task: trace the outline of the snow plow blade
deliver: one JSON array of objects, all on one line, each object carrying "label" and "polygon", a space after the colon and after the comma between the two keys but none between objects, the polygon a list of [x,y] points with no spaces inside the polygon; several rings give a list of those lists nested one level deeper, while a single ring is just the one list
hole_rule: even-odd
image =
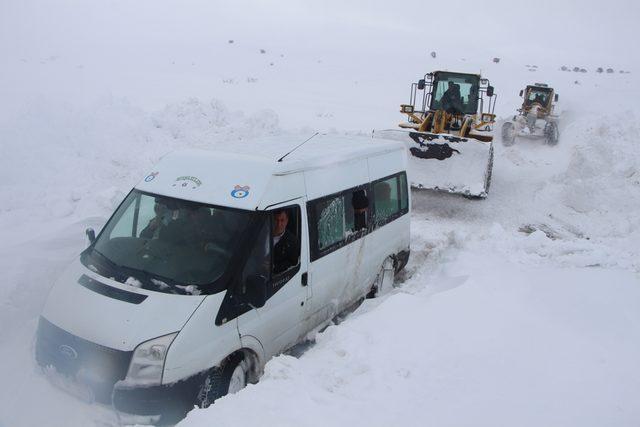
[{"label": "snow plow blade", "polygon": [[409,180],[413,188],[438,190],[474,198],[483,198],[487,197],[490,184],[493,161],[493,142],[461,137],[444,133],[437,134],[410,130],[375,130],[372,137],[404,142],[410,154],[408,161]]}]

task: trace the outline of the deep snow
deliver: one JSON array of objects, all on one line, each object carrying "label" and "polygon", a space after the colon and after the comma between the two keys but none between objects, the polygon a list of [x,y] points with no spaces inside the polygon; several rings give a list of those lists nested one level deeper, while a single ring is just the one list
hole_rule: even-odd
[{"label": "deep snow", "polygon": [[[32,344],[37,318],[53,280],[85,245],[83,230],[88,226],[99,228],[132,185],[166,152],[178,148],[240,145],[250,137],[288,133],[306,135],[316,130],[368,134],[374,128],[391,128],[402,119],[397,109],[407,99],[409,83],[425,72],[440,68],[483,72],[497,89],[499,115],[506,118],[519,105],[518,90],[528,83],[546,80],[560,93],[561,139],[557,148],[522,139],[508,149],[498,142],[490,198],[479,202],[432,192],[413,192],[412,257],[399,287],[388,296],[368,301],[343,322],[315,336],[316,343],[297,357],[284,355],[271,360],[261,381],[205,410],[193,410],[181,425],[457,425],[504,425],[631,426],[640,423],[640,338],[640,165],[637,57],[613,49],[615,40],[631,40],[639,6],[624,2],[590,12],[561,4],[539,40],[517,38],[517,28],[532,30],[532,22],[519,23],[505,1],[494,4],[504,25],[487,32],[487,44],[478,49],[461,43],[477,26],[419,49],[406,41],[425,36],[419,20],[406,21],[406,13],[377,4],[366,11],[353,5],[242,4],[220,8],[191,0],[177,10],[172,3],[78,5],[63,1],[47,6],[29,1],[0,4],[0,50],[4,73],[0,83],[0,267],[4,277],[0,297],[0,426],[64,426],[109,425],[115,421],[108,408],[88,405],[52,386],[33,363]],[[545,54],[542,47],[569,22],[577,26]],[[596,66],[631,70],[632,74],[596,74]],[[559,71],[561,65],[588,67],[587,74]],[[466,24],[497,16],[489,7]],[[232,24],[246,17],[246,28],[238,34]],[[122,34],[110,31],[119,22]],[[440,35],[447,26],[434,24]],[[437,50],[436,60],[426,53]],[[265,23],[260,14],[274,18]]]}]

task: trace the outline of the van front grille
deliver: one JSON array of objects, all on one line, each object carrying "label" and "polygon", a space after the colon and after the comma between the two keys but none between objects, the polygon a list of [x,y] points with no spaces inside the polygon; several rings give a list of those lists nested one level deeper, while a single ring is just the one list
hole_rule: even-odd
[{"label": "van front grille", "polygon": [[54,325],[44,318],[40,317],[38,326],[36,348],[36,362],[43,367],[51,366],[60,374],[83,386],[89,387],[96,401],[103,403],[110,404],[113,387],[116,382],[125,378],[133,352],[122,351],[99,345],[73,335]]}]

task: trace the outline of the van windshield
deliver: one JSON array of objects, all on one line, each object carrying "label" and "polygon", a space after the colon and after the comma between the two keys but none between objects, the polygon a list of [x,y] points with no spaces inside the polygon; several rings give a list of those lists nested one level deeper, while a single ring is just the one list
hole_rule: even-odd
[{"label": "van windshield", "polygon": [[168,293],[189,294],[212,293],[221,289],[216,284],[225,272],[241,240],[239,236],[245,232],[255,213],[155,195],[133,190],[109,220],[93,245],[84,252],[81,259],[86,266],[102,275],[133,286]]}]

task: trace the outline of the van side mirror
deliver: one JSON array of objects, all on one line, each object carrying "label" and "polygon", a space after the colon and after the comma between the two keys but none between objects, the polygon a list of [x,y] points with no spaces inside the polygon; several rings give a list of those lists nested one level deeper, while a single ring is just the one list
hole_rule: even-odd
[{"label": "van side mirror", "polygon": [[420,79],[417,86],[418,90],[423,90],[425,87],[425,81],[424,79]]},{"label": "van side mirror", "polygon": [[246,302],[254,308],[259,308],[265,305],[267,293],[267,280],[265,276],[257,274],[254,274],[246,277],[244,298]]},{"label": "van side mirror", "polygon": [[559,96],[560,95],[556,94],[554,96],[554,101],[557,102],[559,98]]},{"label": "van side mirror", "polygon": [[494,94],[494,87],[492,86],[488,86],[486,90],[486,93],[488,97],[492,97]]},{"label": "van side mirror", "polygon": [[90,227],[86,229],[85,232],[86,235],[89,240],[90,244],[92,244],[95,242],[96,238],[95,232],[93,228]]},{"label": "van side mirror", "polygon": [[523,95],[523,90],[520,90],[519,95],[521,98]]}]

